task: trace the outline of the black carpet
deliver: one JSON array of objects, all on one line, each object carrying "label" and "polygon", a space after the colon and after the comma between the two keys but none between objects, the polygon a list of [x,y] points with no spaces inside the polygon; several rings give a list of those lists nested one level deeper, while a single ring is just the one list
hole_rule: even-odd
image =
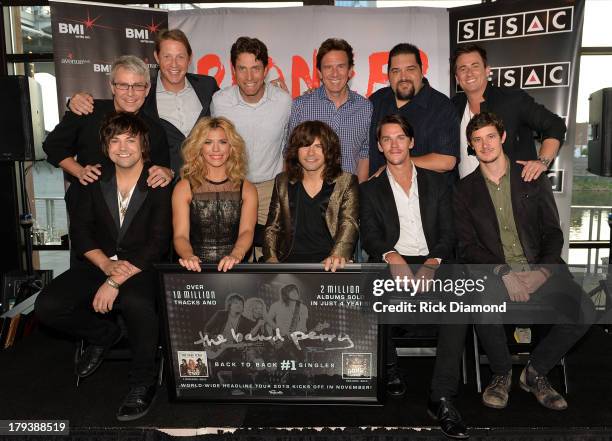
[{"label": "black carpet", "polygon": [[[408,394],[400,399],[388,399],[382,406],[326,405],[254,405],[169,402],[165,386],[159,391],[155,405],[147,416],[133,423],[119,423],[113,415],[127,390],[127,361],[106,361],[93,376],[83,380],[77,389],[73,372],[74,343],[44,330],[39,329],[9,350],[0,351],[0,419],[68,419],[75,435],[81,428],[128,427],[132,428],[265,427],[421,427],[434,425],[424,411],[433,359],[402,358],[401,363],[409,388]],[[612,387],[612,338],[599,327],[594,327],[568,357],[569,385],[569,409],[563,412],[550,411],[541,407],[532,396],[518,388],[519,367],[515,366],[514,384],[508,408],[500,412],[483,406],[476,391],[472,355],[468,351],[468,384],[462,387],[457,404],[475,440],[480,428],[503,428],[499,439],[520,440],[539,434],[522,428],[549,428],[540,434],[542,439],[584,439],[595,440],[612,439],[605,427],[612,427],[612,409],[610,402]],[[436,430],[413,433],[408,439],[433,439],[441,433]],[[564,428],[584,428],[599,427],[587,438],[572,438],[587,432],[581,429],[571,430]],[[552,383],[560,388],[559,372],[550,375]],[[303,438],[278,436],[284,439],[317,439],[314,434]],[[143,431],[135,430],[133,439],[143,439]],[[102,430],[99,439],[115,439],[109,432],[105,437]],[[395,441],[398,437],[382,436],[386,440]],[[359,439],[371,439],[361,432]],[[521,433],[531,433],[523,439]],[[483,434],[493,432],[484,429]]]}]

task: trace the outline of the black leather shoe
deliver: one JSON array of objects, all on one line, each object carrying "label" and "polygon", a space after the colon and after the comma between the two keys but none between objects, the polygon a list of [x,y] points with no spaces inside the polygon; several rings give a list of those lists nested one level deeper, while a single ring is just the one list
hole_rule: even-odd
[{"label": "black leather shoe", "polygon": [[387,380],[386,383],[386,389],[388,394],[394,396],[400,396],[404,395],[407,389],[405,382],[402,376],[398,370],[395,366],[391,367],[388,367],[386,373]]},{"label": "black leather shoe", "polygon": [[453,439],[468,439],[469,435],[460,415],[457,409],[453,405],[449,399],[442,397],[439,402],[428,401],[428,413],[433,419],[437,420],[444,435]]},{"label": "black leather shoe", "polygon": [[146,415],[151,407],[156,395],[156,384],[149,386],[139,386],[131,388],[117,412],[116,417],[119,421],[132,421],[140,418]]},{"label": "black leather shoe", "polygon": [[121,340],[122,336],[123,336],[121,331],[118,327],[117,332],[117,336],[113,339],[113,343],[107,346],[88,345],[85,349],[78,360],[75,367],[75,371],[78,376],[82,378],[89,376],[94,373],[96,369],[100,366],[108,350]]}]

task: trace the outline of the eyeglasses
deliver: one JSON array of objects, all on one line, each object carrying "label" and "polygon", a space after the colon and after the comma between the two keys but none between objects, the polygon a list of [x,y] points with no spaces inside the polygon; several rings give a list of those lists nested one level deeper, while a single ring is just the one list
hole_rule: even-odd
[{"label": "eyeglasses", "polygon": [[130,84],[126,83],[118,83],[112,82],[113,86],[117,88],[119,90],[129,90],[131,87],[134,91],[138,91],[140,92],[145,91],[148,85],[149,84],[143,83]]}]

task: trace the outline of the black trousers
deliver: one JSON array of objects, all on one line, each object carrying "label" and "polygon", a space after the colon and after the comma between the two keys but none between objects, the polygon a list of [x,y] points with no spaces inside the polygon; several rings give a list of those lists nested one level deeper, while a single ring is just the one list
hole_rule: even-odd
[{"label": "black trousers", "polygon": [[[101,270],[93,268],[71,268],[52,281],[37,298],[35,309],[36,315],[43,324],[76,337],[85,339],[88,343],[103,346],[111,344],[118,330],[117,324],[107,315],[97,313],[93,310],[92,302],[98,289],[107,278]],[[157,274],[151,271],[144,271],[133,276],[121,285],[113,310],[117,306],[126,323],[128,338],[133,357],[129,377],[130,387],[154,384],[156,380],[156,371],[155,358],[159,335],[159,323],[156,307],[156,297],[159,287]]]},{"label": "black trousers", "polygon": [[[464,349],[467,329],[467,324],[439,324],[438,331],[436,357],[430,388],[430,399],[437,402],[443,397],[450,398],[455,397],[458,393],[461,371],[461,362]],[[397,356],[396,347],[393,341],[393,336],[398,329],[406,326],[388,325],[383,325],[387,342],[386,346],[387,366],[390,367],[397,364]],[[424,256],[402,256],[410,266],[414,274],[426,259]]]},{"label": "black trousers", "polygon": [[[588,330],[594,320],[595,312],[593,304],[580,287],[569,275],[562,274],[552,276],[535,292],[531,296],[531,300],[527,303],[536,303],[546,305],[555,310],[558,318],[548,333],[537,345],[530,355],[530,363],[538,373],[546,375]],[[492,324],[476,324],[475,327],[484,350],[488,356],[492,372],[497,375],[503,375],[510,371],[512,367],[511,355],[508,348],[505,330],[502,322]],[[512,306],[506,289],[501,278],[489,275],[487,279],[486,296],[498,296],[492,303],[507,301],[509,310]]]}]

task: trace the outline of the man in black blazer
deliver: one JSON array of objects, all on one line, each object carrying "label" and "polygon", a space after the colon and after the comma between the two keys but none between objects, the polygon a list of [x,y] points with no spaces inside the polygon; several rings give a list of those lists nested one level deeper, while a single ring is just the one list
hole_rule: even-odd
[{"label": "man in black blazer", "polygon": [[[512,162],[504,153],[502,145],[507,136],[501,119],[492,113],[482,112],[474,117],[467,126],[466,135],[480,163],[477,169],[459,182],[454,194],[454,214],[458,245],[458,257],[462,263],[476,264],[487,280],[485,294],[487,303],[497,303],[500,299],[515,302],[527,302],[534,298],[539,302],[551,305],[565,316],[563,323],[556,324],[530,355],[530,360],[520,376],[520,384],[523,389],[532,392],[540,403],[549,409],[560,410],[567,408],[566,400],[553,389],[545,376],[588,329],[593,313],[593,304],[572,279],[561,257],[563,235],[559,225],[559,218],[550,183],[544,174],[528,182],[521,178],[522,166]],[[503,324],[482,324],[475,325],[482,344],[490,359],[493,377],[483,394],[483,404],[493,408],[504,408],[507,404],[512,378],[512,364]]]},{"label": "man in black blazer", "polygon": [[47,286],[36,301],[36,314],[42,323],[87,341],[88,345],[76,365],[76,373],[81,377],[89,376],[99,367],[106,353],[122,336],[118,325],[104,316],[118,303],[126,325],[133,358],[129,376],[130,389],[116,415],[120,421],[134,420],[146,414],[155,395],[156,375],[155,357],[158,338],[158,319],[156,309],[156,296],[159,289],[157,276],[152,266],[168,251],[171,235],[171,216],[170,187],[147,187],[149,145],[148,128],[137,115],[125,113],[110,114],[102,125],[101,134],[104,152],[115,165],[103,169],[99,180],[86,186],[77,185],[79,209],[72,213],[70,228],[71,241],[78,258],[77,263]]},{"label": "man in black blazer", "polygon": [[[199,118],[210,115],[210,104],[214,93],[219,89],[215,79],[207,75],[192,74],[187,72],[192,59],[192,49],[186,36],[180,29],[162,30],[157,37],[154,55],[160,67],[159,71],[153,74],[151,80],[151,87],[143,106],[143,111],[150,117],[160,121],[165,131],[170,151],[171,168],[177,179],[182,165],[181,145]],[[71,98],[69,105],[70,110],[78,115],[91,113],[94,108],[94,101],[92,96],[82,91]]]},{"label": "man in black blazer", "polygon": [[[414,144],[414,131],[404,117],[395,113],[382,118],[377,129],[379,148],[386,158],[386,170],[360,185],[360,230],[362,245],[373,261],[383,261],[389,263],[392,276],[433,279],[441,263],[447,262],[453,257],[454,243],[450,188],[446,177],[436,172],[416,167],[410,159],[410,150]],[[460,364],[464,346],[466,325],[440,325],[438,335],[437,357],[432,380],[428,412],[439,421],[442,430],[447,436],[458,439],[468,438],[467,430],[451,401],[457,393],[460,371]],[[407,390],[403,379],[398,373],[396,366],[396,349],[391,340],[391,326],[387,325],[387,391],[393,395],[401,395]]]},{"label": "man in black blazer", "polygon": [[[490,70],[485,49],[476,44],[471,43],[458,46],[451,59],[451,70],[455,75],[455,79],[464,92],[456,94],[451,101],[455,105],[461,124],[460,161],[458,167],[461,179],[475,169],[478,163],[474,157],[467,154],[467,141],[465,137],[465,129],[472,116],[483,111],[495,113],[503,122],[507,135],[503,147],[505,153],[513,163],[517,161],[522,165],[522,177],[528,181],[537,179],[541,173],[546,171],[556,156],[565,136],[566,128],[563,119],[535,101],[527,92],[519,88],[512,82],[508,83],[504,77],[506,87],[497,87],[488,81]],[[536,151],[534,140],[534,131],[542,142],[539,152]]]}]

